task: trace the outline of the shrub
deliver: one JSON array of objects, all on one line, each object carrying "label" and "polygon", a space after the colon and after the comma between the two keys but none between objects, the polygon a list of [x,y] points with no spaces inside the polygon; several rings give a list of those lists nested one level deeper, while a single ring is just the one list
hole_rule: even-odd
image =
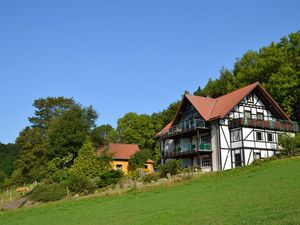
[{"label": "shrub", "polygon": [[165,163],[165,164],[160,166],[159,168],[161,175],[161,177],[165,177],[169,172],[172,175],[176,174],[180,171],[181,167],[181,161],[179,160],[171,160]]},{"label": "shrub", "polygon": [[150,174],[146,174],[142,179],[143,182],[146,183],[150,183],[152,181],[156,181],[160,178],[158,174],[156,173],[148,173]]},{"label": "shrub", "polygon": [[133,154],[130,158],[128,164],[129,162],[129,167],[128,165],[130,171],[136,170],[138,168],[144,168],[144,165],[147,160],[148,158],[149,160],[150,152],[147,150],[137,151],[134,155]]},{"label": "shrub", "polygon": [[55,201],[62,199],[67,195],[67,191],[65,187],[63,185],[55,183],[54,183],[50,185],[39,185],[35,187],[34,187],[32,191],[28,193],[28,197],[30,200],[37,201],[37,202],[40,201],[44,202]]},{"label": "shrub", "polygon": [[54,172],[51,177],[51,181],[55,183],[60,183],[68,179],[69,174],[68,173],[66,170],[58,170]]},{"label": "shrub", "polygon": [[98,187],[105,187],[112,184],[116,184],[120,181],[123,176],[123,172],[122,171],[114,170],[110,170],[104,173],[100,176],[100,180],[98,182]]},{"label": "shrub", "polygon": [[291,137],[287,135],[283,135],[279,137],[279,143],[281,147],[280,153],[283,155],[288,156],[293,156],[295,153],[296,143],[296,139],[295,137]]},{"label": "shrub", "polygon": [[84,175],[79,173],[70,173],[68,178],[65,182],[65,186],[67,186],[72,193],[90,193],[96,189],[97,187],[96,183],[92,180],[88,178]]}]

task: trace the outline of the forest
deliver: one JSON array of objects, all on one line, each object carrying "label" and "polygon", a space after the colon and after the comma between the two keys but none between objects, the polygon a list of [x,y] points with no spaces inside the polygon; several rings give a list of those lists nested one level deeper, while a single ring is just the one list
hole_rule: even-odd
[{"label": "forest", "polygon": [[[83,106],[74,99],[62,97],[51,97],[36,99],[33,103],[36,112],[28,119],[31,125],[24,128],[16,139],[15,143],[9,144],[0,144],[0,189],[15,185],[19,185],[35,181],[57,182],[65,179],[68,174],[81,171],[84,176],[101,176],[109,171],[110,156],[105,153],[97,157],[94,150],[101,146],[105,146],[109,143],[135,143],[144,152],[155,161],[156,165],[160,163],[159,140],[154,138],[155,134],[173,119],[182,97],[178,95],[178,101],[172,103],[160,112],[156,112],[150,115],[130,112],[118,119],[116,129],[109,125],[95,126],[98,115],[92,106]],[[277,43],[273,42],[257,51],[252,50],[248,51],[235,61],[232,69],[221,68],[218,79],[209,79],[206,85],[197,89],[192,94],[200,96],[209,96],[215,98],[254,82],[259,81],[266,90],[270,93],[292,120],[300,122],[300,31],[281,38]],[[83,161],[95,168],[93,171],[83,172],[89,169]]]}]

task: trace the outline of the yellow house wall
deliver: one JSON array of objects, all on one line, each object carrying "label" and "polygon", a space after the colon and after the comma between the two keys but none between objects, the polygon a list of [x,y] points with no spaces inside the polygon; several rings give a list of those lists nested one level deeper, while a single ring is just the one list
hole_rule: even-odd
[{"label": "yellow house wall", "polygon": [[117,165],[122,165],[122,170],[124,174],[124,175],[128,175],[128,161],[124,161],[114,160],[112,164],[113,169],[116,170],[117,170]]},{"label": "yellow house wall", "polygon": [[[122,170],[124,174],[124,175],[128,175],[128,161],[126,161],[114,160],[112,164],[113,169],[116,170],[117,170],[117,165],[122,165]],[[154,171],[154,169],[153,164],[148,164],[148,163],[144,165],[147,165],[147,169],[145,169],[145,172],[153,173]]]},{"label": "yellow house wall", "polygon": [[147,169],[146,170],[145,168],[146,172],[153,173],[154,171],[154,169],[153,164],[149,164],[147,163],[144,165],[147,165]]}]

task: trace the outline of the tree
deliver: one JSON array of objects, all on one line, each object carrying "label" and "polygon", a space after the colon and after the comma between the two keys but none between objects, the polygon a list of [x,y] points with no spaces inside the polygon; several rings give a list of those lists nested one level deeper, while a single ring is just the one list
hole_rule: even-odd
[{"label": "tree", "polygon": [[16,160],[20,150],[18,146],[15,144],[4,144],[0,143],[0,171],[2,171],[5,176],[9,177],[12,173],[14,169],[14,164]]},{"label": "tree", "polygon": [[[40,180],[46,176],[46,169],[48,161],[45,153],[46,151],[47,142],[46,142],[43,129],[39,127],[26,127],[20,134],[16,140],[16,144],[20,147],[20,153],[18,158],[16,161],[16,169],[13,174],[17,181],[21,175],[24,181],[29,181]],[[17,173],[18,177],[15,177]]]},{"label": "tree", "polygon": [[72,99],[61,97],[56,98],[46,97],[48,98],[35,100],[33,105],[36,107],[35,116],[28,118],[32,125],[25,128],[20,134],[16,141],[16,143],[20,149],[20,153],[16,162],[16,168],[12,176],[13,182],[24,182],[44,179],[48,177],[57,170],[71,166],[80,148],[91,131],[94,126],[97,115],[92,107],[83,108],[83,107]]},{"label": "tree", "polygon": [[137,144],[140,148],[145,150],[148,149],[153,149],[154,142],[153,138],[156,133],[157,130],[154,123],[149,115],[143,114],[139,115],[131,112],[132,113],[128,113],[123,117],[118,120],[118,125],[116,129],[116,131],[120,141],[123,143],[134,144],[132,143]]},{"label": "tree", "polygon": [[97,158],[92,141],[88,138],[80,149],[78,155],[79,156],[75,159],[74,164],[71,168],[71,172],[78,174],[82,174],[89,178],[93,178],[100,175],[102,171],[100,170],[102,169],[98,159]]},{"label": "tree", "polygon": [[110,137],[112,131],[114,130],[112,126],[108,124],[104,125],[102,125],[97,127],[92,130],[91,134],[91,138],[95,147],[97,147],[107,145],[111,142],[111,135]]},{"label": "tree", "polygon": [[150,156],[149,151],[145,150],[144,150],[136,152],[134,155],[133,155],[130,157],[129,162],[129,170],[134,170],[138,168],[144,168],[145,163],[149,158]]},{"label": "tree", "polygon": [[295,154],[296,142],[296,138],[285,134],[279,137],[279,145],[281,146],[280,153],[287,156],[293,156]]},{"label": "tree", "polygon": [[29,118],[29,120],[33,125],[34,126],[38,126],[42,128],[47,128],[47,127],[52,120],[53,119],[63,114],[66,110],[70,109],[76,105],[77,105],[73,98],[57,97],[49,97],[45,98],[41,98],[34,101],[33,105],[36,109],[35,112],[35,116]]},{"label": "tree", "polygon": [[79,150],[95,125],[95,121],[97,117],[96,113],[91,107],[83,108],[78,106],[74,106],[74,107],[66,111],[60,116],[52,120],[47,131],[46,136],[48,140],[47,153],[50,160],[56,157],[71,157],[70,166],[76,157]]},{"label": "tree", "polygon": [[259,81],[289,115],[294,120],[300,121],[300,104],[298,104],[300,100],[300,31],[299,31],[282,38],[277,44],[273,42],[268,46],[260,48],[259,51],[247,51],[242,57],[237,59],[235,63],[232,71],[224,68],[221,69],[219,78],[214,80],[210,79],[202,90],[198,88],[194,95],[205,96],[209,96],[215,98],[254,82]]}]

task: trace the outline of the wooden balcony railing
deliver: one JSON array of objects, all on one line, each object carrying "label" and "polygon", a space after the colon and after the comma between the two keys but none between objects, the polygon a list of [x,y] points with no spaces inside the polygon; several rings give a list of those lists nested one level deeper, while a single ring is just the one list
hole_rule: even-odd
[{"label": "wooden balcony railing", "polygon": [[191,144],[178,146],[174,149],[170,151],[163,151],[161,152],[162,156],[162,158],[170,158],[183,156],[195,154],[198,152],[211,152],[211,144],[209,143],[201,143],[198,148],[197,150],[196,145]]},{"label": "wooden balcony railing", "polygon": [[274,130],[278,130],[288,132],[299,132],[299,126],[298,122],[296,122],[285,120],[274,120],[276,121],[270,120],[261,120],[246,118],[239,118],[237,119],[233,119],[229,121],[229,127],[230,129],[240,127],[247,127],[260,128]]},{"label": "wooden balcony railing", "polygon": [[192,119],[194,120],[189,120],[178,124],[171,127],[171,128],[162,136],[166,138],[170,137],[175,136],[189,132],[199,129],[208,129],[204,120],[200,119]]}]

